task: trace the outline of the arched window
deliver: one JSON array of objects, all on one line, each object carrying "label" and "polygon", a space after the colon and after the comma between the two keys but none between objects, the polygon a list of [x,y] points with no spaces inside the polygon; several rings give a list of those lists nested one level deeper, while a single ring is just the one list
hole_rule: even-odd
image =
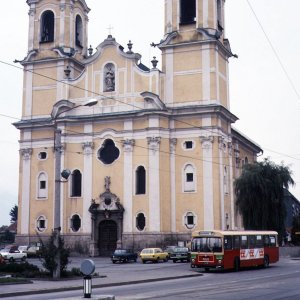
[{"label": "arched window", "polygon": [[248,157],[246,155],[245,160],[245,165],[249,164],[248,163]]},{"label": "arched window", "polygon": [[143,166],[139,166],[136,170],[136,194],[145,194],[146,192],[146,172],[144,167]]},{"label": "arched window", "polygon": [[218,29],[219,31],[223,31],[223,23],[222,8],[222,3],[221,1],[223,0],[217,0],[217,23]]},{"label": "arched window", "polygon": [[186,24],[190,24],[195,22],[196,14],[196,0],[181,0],[180,3],[180,22],[182,25]]},{"label": "arched window", "polygon": [[139,213],[136,218],[136,227],[139,231],[143,231],[145,227],[146,223],[146,221],[145,217],[143,213]]},{"label": "arched window", "polygon": [[54,40],[54,14],[52,11],[48,10],[43,13],[41,17],[41,27],[40,42],[42,43],[53,42]]},{"label": "arched window", "polygon": [[108,92],[115,91],[115,66],[111,63],[109,63],[105,65],[104,70],[104,75],[103,73],[104,81],[104,92]]},{"label": "arched window", "polygon": [[39,216],[37,220],[36,221],[36,227],[39,232],[42,232],[46,230],[47,225],[46,218],[43,216]]},{"label": "arched window", "polygon": [[79,215],[76,214],[72,216],[71,221],[70,228],[71,226],[72,231],[76,232],[79,231],[80,227],[81,229],[81,217],[80,219]]},{"label": "arched window", "polygon": [[79,170],[75,170],[72,172],[71,179],[71,197],[81,197],[82,189],[82,175],[80,171]]},{"label": "arched window", "polygon": [[193,166],[189,164],[187,165],[186,165],[184,169],[183,176],[184,191],[187,192],[191,192],[195,191],[195,178],[195,171]]},{"label": "arched window", "polygon": [[195,215],[191,212],[188,212],[184,217],[184,223],[187,228],[190,229],[194,228],[196,224],[196,219]]},{"label": "arched window", "polygon": [[76,16],[75,35],[75,42],[76,46],[83,47],[83,27],[82,18],[78,15]]},{"label": "arched window", "polygon": [[38,177],[37,197],[38,198],[47,198],[48,187],[47,180],[47,175],[44,173],[40,173]]}]

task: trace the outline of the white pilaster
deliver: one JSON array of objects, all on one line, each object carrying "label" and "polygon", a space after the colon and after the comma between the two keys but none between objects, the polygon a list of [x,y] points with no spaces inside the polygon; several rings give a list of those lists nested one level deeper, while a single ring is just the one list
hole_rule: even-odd
[{"label": "white pilaster", "polygon": [[202,146],[203,152],[203,188],[204,210],[204,230],[210,230],[214,229],[214,206],[213,199],[214,201],[213,194],[213,173],[212,154],[213,136],[202,136],[200,138]]},{"label": "white pilaster", "polygon": [[222,230],[226,230],[225,218],[225,214],[224,195],[224,183],[225,185],[224,178],[224,167],[223,162],[224,144],[224,138],[221,137],[220,136],[218,141],[219,143],[219,170],[220,176],[219,174],[220,190],[220,200],[221,218],[221,228]]},{"label": "white pilaster", "polygon": [[160,204],[160,194],[159,159],[159,151],[160,137],[148,137],[149,157],[149,216],[149,231],[154,232],[159,232],[161,227],[160,222],[161,213]]},{"label": "white pilaster", "polygon": [[61,1],[60,8],[60,24],[59,41],[59,45],[60,47],[65,46],[64,40],[65,26],[65,12],[66,6],[65,1]]},{"label": "white pilaster", "polygon": [[21,203],[22,207],[21,220],[21,226],[20,233],[23,234],[29,234],[29,230],[30,208],[30,185],[31,165],[31,161],[32,149],[30,148],[26,148],[20,150],[23,160],[22,171],[22,188]]},{"label": "white pilaster", "polygon": [[[90,138],[90,141],[89,141],[82,143],[82,145],[84,157],[83,192],[83,210],[82,215],[83,233],[91,233],[91,216],[89,211],[88,210],[90,206],[92,198],[92,192],[93,164],[92,162],[94,145]],[[92,132],[92,125],[88,124],[90,125],[85,125],[85,132]]]},{"label": "white pilaster", "polygon": [[171,180],[171,228],[171,232],[176,232],[176,166],[175,161],[176,163],[175,157],[177,140],[176,138],[172,138],[171,140],[170,138],[170,160]]},{"label": "white pilaster", "polygon": [[133,149],[135,142],[133,139],[127,139],[122,141],[123,145],[124,153],[124,184],[123,182],[124,190],[124,199],[123,204],[125,211],[124,209],[123,222],[123,228],[124,232],[132,232],[133,230],[133,215],[132,211],[133,207],[132,203],[133,191]]},{"label": "white pilaster", "polygon": [[35,29],[34,31],[35,19],[36,10],[35,8],[35,4],[31,4],[31,6],[29,12],[29,24],[28,41],[28,50],[29,52],[33,50],[34,48],[34,37]]},{"label": "white pilaster", "polygon": [[32,94],[33,76],[33,65],[29,65],[24,67],[25,75],[25,117],[31,117],[32,113]]}]

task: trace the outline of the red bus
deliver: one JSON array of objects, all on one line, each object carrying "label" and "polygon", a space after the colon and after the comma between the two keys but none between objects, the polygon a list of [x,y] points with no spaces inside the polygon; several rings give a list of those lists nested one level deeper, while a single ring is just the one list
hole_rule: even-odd
[{"label": "red bus", "polygon": [[217,269],[233,269],[237,271],[242,267],[261,266],[268,267],[270,263],[276,263],[279,259],[278,233],[274,231],[228,231],[212,230],[210,231],[197,231],[192,234],[191,249],[191,267],[196,267],[203,268],[207,271],[212,268]]}]

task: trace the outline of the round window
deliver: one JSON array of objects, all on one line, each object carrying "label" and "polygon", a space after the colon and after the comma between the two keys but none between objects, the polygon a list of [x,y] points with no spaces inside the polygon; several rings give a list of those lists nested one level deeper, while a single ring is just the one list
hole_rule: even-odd
[{"label": "round window", "polygon": [[75,232],[76,232],[80,229],[81,225],[81,220],[79,216],[77,215],[73,215],[71,219],[71,229]]},{"label": "round window", "polygon": [[120,152],[118,148],[115,145],[114,141],[110,139],[106,139],[101,147],[98,152],[98,159],[105,164],[109,164],[113,163],[116,159],[118,159]]}]

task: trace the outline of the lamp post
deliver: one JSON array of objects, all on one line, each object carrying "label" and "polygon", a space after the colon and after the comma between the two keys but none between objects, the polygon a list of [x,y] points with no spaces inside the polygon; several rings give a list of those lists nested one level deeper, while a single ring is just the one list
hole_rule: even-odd
[{"label": "lamp post", "polygon": [[53,277],[55,279],[59,279],[61,274],[60,273],[60,252],[59,245],[61,226],[61,221],[60,217],[61,207],[60,203],[61,193],[61,183],[67,181],[61,181],[61,175],[66,179],[69,177],[61,174],[61,160],[62,146],[61,139],[62,131],[57,126],[57,119],[61,114],[82,106],[86,106],[90,107],[97,104],[98,100],[94,99],[90,99],[86,103],[75,106],[69,107],[66,109],[55,114],[53,113],[54,107],[52,113],[52,120],[54,123],[54,140],[55,162],[55,169],[54,204],[54,234],[55,232],[54,244],[57,248],[57,253],[55,257],[55,261],[57,265],[56,269],[54,270]]}]

